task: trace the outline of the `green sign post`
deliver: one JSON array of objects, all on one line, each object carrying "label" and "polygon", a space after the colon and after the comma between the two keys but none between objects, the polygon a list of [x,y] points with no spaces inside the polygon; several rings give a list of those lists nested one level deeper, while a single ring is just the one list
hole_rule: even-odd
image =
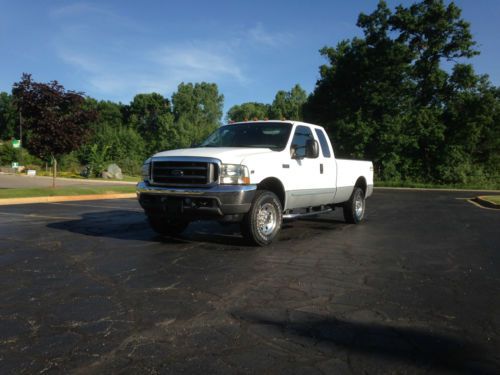
[{"label": "green sign post", "polygon": [[12,142],[12,147],[15,148],[20,148],[21,146],[21,141],[16,139],[13,139]]}]

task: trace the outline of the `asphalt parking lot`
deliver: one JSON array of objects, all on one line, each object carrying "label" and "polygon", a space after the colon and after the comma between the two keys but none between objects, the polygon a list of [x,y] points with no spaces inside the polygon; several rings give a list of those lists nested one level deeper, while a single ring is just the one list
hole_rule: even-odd
[{"label": "asphalt parking lot", "polygon": [[0,210],[0,373],[302,373],[318,374],[381,373],[500,373],[500,211],[480,208],[460,198],[472,197],[474,193],[377,190],[367,205],[367,219],[362,225],[345,225],[340,212],[286,224],[277,242],[266,248],[247,247],[237,232],[238,226],[204,222],[193,223],[181,238],[164,238],[151,231],[136,200],[119,200],[4,206]]}]

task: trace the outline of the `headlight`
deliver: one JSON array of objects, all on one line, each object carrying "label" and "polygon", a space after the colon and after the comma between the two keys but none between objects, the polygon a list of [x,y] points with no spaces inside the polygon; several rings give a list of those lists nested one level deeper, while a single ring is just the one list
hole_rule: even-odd
[{"label": "headlight", "polygon": [[150,158],[146,160],[141,168],[141,175],[143,180],[145,181],[149,181],[150,177],[151,158]]},{"label": "headlight", "polygon": [[222,164],[221,167],[221,176],[220,176],[222,184],[245,184],[245,185],[250,183],[250,179],[248,169],[246,166],[237,164]]}]

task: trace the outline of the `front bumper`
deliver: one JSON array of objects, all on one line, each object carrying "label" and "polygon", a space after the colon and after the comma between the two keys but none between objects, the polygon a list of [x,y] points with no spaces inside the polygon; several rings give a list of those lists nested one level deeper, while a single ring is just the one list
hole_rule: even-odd
[{"label": "front bumper", "polygon": [[222,218],[229,215],[239,215],[247,213],[249,211],[257,188],[256,185],[217,185],[205,188],[197,187],[182,188],[180,187],[167,187],[153,186],[146,182],[142,181],[137,184],[136,189],[139,202],[148,215],[162,215],[187,217],[192,219],[211,218]]}]

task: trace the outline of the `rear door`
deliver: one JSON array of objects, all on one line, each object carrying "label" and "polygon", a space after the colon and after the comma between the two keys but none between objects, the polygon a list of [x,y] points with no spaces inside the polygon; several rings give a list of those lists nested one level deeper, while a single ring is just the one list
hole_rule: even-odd
[{"label": "rear door", "polygon": [[314,128],[314,131],[320,146],[320,155],[322,158],[320,161],[320,175],[319,177],[322,188],[322,204],[328,204],[333,202],[336,193],[337,179],[337,165],[329,139],[323,129],[319,128]]}]

